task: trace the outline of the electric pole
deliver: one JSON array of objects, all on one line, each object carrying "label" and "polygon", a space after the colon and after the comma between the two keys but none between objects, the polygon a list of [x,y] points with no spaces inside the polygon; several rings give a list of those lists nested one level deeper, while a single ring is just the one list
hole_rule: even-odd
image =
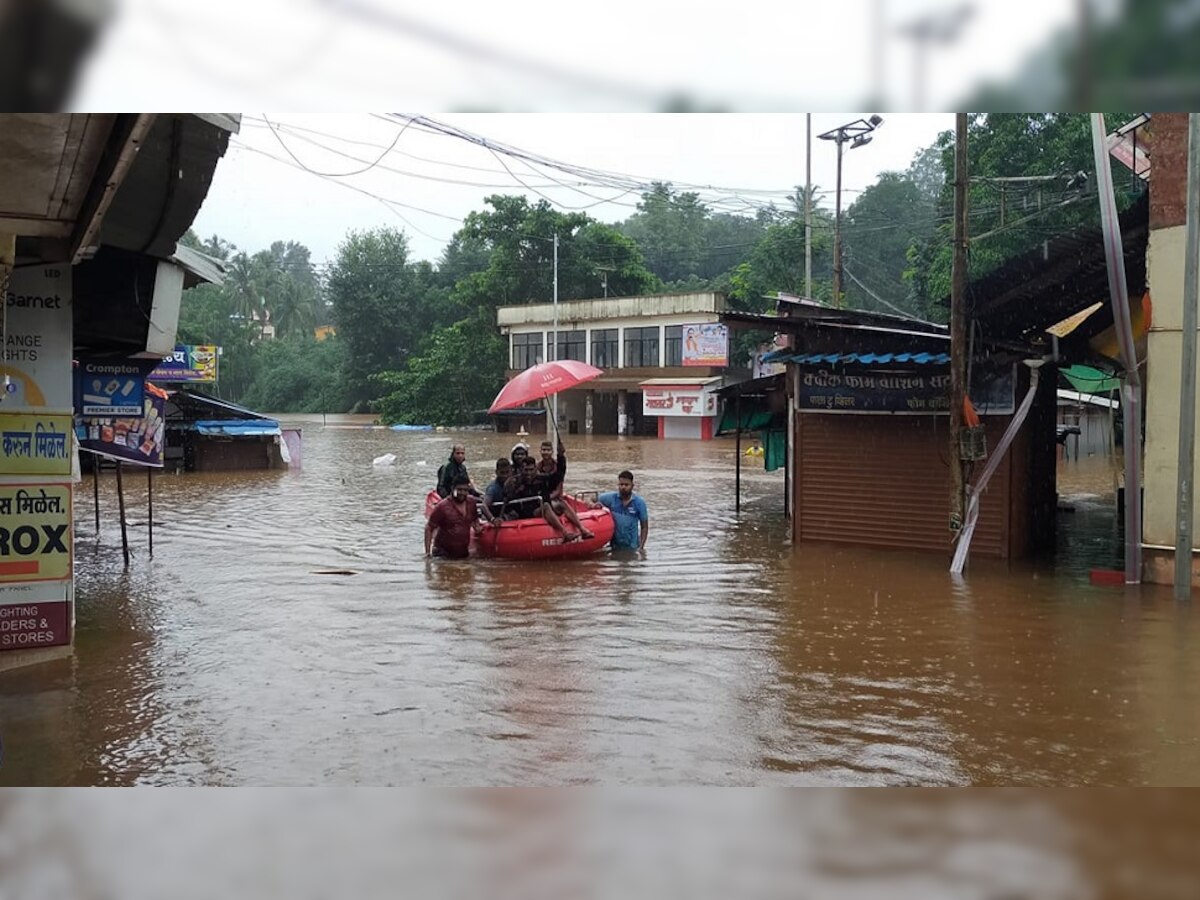
[{"label": "electric pole", "polygon": [[949,458],[951,473],[951,487],[949,527],[955,534],[962,528],[965,504],[965,495],[960,443],[964,414],[964,399],[967,393],[966,376],[967,361],[966,352],[967,335],[965,301],[967,278],[967,193],[968,182],[967,113],[957,113],[956,119],[954,203],[954,226],[950,320],[950,345]]},{"label": "electric pole", "polygon": [[812,140],[812,113],[806,113],[806,184],[804,205],[805,227],[805,295],[806,299],[812,299],[812,210],[811,206],[812,194],[811,166]]}]

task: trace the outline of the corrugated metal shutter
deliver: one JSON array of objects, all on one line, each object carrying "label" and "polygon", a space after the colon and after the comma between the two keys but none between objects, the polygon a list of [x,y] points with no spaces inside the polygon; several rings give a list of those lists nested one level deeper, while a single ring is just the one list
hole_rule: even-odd
[{"label": "corrugated metal shutter", "polygon": [[[947,417],[912,416],[801,414],[797,485],[800,541],[830,541],[890,548],[950,552],[949,514],[948,427]],[[972,545],[972,555],[1007,557],[1007,535],[1009,483],[1009,460],[1002,462],[982,500],[980,518]],[[989,419],[988,444],[993,448],[1001,435],[1003,422]]]}]

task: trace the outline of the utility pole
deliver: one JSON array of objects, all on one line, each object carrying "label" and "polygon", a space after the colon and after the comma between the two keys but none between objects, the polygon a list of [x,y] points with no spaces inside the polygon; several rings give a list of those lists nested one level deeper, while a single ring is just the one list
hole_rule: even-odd
[{"label": "utility pole", "polygon": [[[1187,215],[1186,220],[1183,317],[1182,324],[1181,380],[1177,477],[1177,511],[1175,553],[1174,595],[1177,600],[1188,600],[1191,595],[1192,571],[1195,431],[1198,304],[1200,296],[1200,174],[1195,170],[1200,164],[1200,114],[1190,113],[1188,117]],[[1126,503],[1134,502],[1127,486]]]},{"label": "utility pole", "polygon": [[[553,340],[554,344],[553,359],[558,360],[558,256],[559,240],[557,232],[555,232],[553,246],[553,304],[554,308],[553,327]],[[557,438],[558,396],[556,392],[553,401],[553,423],[556,440]]]},{"label": "utility pole", "polygon": [[835,217],[834,253],[833,288],[833,306],[841,309],[842,273],[841,216],[842,161],[844,140],[837,140],[837,151]]},{"label": "utility pole", "polygon": [[966,393],[966,346],[967,338],[965,301],[967,278],[967,190],[968,184],[967,113],[957,113],[956,119],[954,203],[954,226],[950,320],[950,343],[949,458],[951,473],[951,488],[949,528],[955,534],[962,528],[965,504],[964,482],[960,448],[960,436],[963,424],[964,400]]},{"label": "utility pole", "polygon": [[597,266],[595,270],[600,274],[601,278],[603,295],[606,300],[608,296],[608,291],[607,276],[610,271],[616,271],[615,267],[603,266]]},{"label": "utility pole", "polygon": [[805,297],[810,300],[813,296],[812,289],[812,215],[811,203],[812,195],[811,164],[812,142],[812,113],[806,113],[806,185],[804,205],[805,225]]}]

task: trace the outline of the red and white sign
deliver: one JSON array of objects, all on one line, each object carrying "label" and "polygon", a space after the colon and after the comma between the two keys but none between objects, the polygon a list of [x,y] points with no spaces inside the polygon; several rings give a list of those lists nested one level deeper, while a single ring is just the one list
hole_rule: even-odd
[{"label": "red and white sign", "polygon": [[674,386],[666,385],[652,388],[643,387],[643,414],[649,416],[665,416],[700,417],[716,415],[716,396],[695,385],[686,385]]},{"label": "red and white sign", "polygon": [[9,650],[32,649],[70,644],[69,620],[69,605],[66,601],[56,602],[42,602],[25,605],[8,604],[0,605],[0,651]]},{"label": "red and white sign", "polygon": [[69,582],[6,585],[0,588],[0,651],[30,649],[66,645],[70,643],[71,608],[68,596]]}]

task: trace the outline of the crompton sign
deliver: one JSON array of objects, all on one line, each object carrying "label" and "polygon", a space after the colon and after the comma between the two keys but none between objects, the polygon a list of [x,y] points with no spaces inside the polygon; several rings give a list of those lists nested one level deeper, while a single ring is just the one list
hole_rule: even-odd
[{"label": "crompton sign", "polygon": [[81,359],[78,366],[77,412],[86,417],[139,417],[143,416],[144,388],[146,377],[157,365],[156,361],[137,360]]}]

